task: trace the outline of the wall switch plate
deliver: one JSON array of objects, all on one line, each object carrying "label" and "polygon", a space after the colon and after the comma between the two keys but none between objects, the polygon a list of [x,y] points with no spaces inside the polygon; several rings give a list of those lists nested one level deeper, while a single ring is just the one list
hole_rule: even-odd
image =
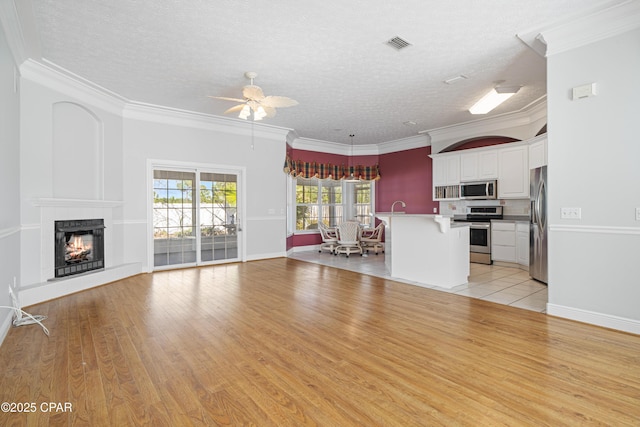
[{"label": "wall switch plate", "polygon": [[581,208],[561,208],[561,218],[564,219],[581,219]]},{"label": "wall switch plate", "polygon": [[640,207],[636,207],[635,210],[635,219],[636,221],[640,221]]}]

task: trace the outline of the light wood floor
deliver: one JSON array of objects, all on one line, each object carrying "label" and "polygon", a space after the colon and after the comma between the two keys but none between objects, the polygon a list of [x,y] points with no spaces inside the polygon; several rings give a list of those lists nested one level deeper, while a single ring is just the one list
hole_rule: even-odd
[{"label": "light wood floor", "polygon": [[[33,413],[0,413],[0,425],[181,426],[195,425],[320,426],[370,426],[607,425],[611,426],[640,425],[640,336],[603,329],[538,313],[287,258],[154,273],[134,277],[28,308],[28,312],[50,316],[45,322],[52,334],[47,338],[37,326],[12,327],[0,350],[0,402],[34,402],[39,410]],[[72,413],[41,411],[42,402],[72,403]]]}]

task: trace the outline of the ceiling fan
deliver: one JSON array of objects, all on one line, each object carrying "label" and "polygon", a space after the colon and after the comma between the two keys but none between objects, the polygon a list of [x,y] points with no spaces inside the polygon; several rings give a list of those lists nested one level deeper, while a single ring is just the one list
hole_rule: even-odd
[{"label": "ceiling fan", "polygon": [[224,112],[226,114],[239,112],[239,118],[246,119],[253,113],[253,121],[261,120],[265,117],[274,117],[276,114],[276,108],[281,108],[295,106],[298,102],[287,97],[279,96],[265,96],[261,88],[252,82],[257,77],[257,73],[253,72],[245,72],[245,77],[251,80],[251,84],[243,87],[242,95],[244,99],[214,96],[210,96],[211,98],[237,102],[240,102],[240,104],[230,108]]}]

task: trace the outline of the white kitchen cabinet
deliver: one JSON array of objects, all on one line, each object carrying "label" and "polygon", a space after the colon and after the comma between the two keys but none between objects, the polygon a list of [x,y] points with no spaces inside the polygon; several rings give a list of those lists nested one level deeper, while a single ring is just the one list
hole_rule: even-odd
[{"label": "white kitchen cabinet", "polygon": [[529,146],[529,169],[532,169],[546,165],[547,165],[547,139],[546,134],[545,136],[536,138]]},{"label": "white kitchen cabinet", "polygon": [[460,154],[446,154],[448,155],[432,156],[433,184],[434,186],[439,185],[456,185],[460,183]]},{"label": "white kitchen cabinet", "polygon": [[518,198],[529,198],[529,173],[528,150],[528,145],[519,145],[506,148],[502,148],[498,150],[498,197],[501,199]]},{"label": "white kitchen cabinet", "polygon": [[517,263],[522,266],[529,266],[529,222],[522,222],[518,221],[516,224],[516,253]]},{"label": "white kitchen cabinet", "polygon": [[432,156],[432,172],[433,200],[455,200],[459,199],[460,169],[460,155],[456,153],[457,154],[435,155]]},{"label": "white kitchen cabinet", "polygon": [[491,221],[491,257],[493,261],[500,261],[513,263],[517,263],[516,246],[516,224],[512,221]]},{"label": "white kitchen cabinet", "polygon": [[465,150],[460,155],[460,181],[470,181],[492,179],[496,179],[498,176],[498,151],[494,149],[488,150]]}]

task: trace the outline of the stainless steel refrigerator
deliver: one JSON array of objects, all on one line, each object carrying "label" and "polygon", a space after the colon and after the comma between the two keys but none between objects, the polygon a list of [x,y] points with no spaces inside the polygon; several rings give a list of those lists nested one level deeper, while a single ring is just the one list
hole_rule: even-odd
[{"label": "stainless steel refrigerator", "polygon": [[547,167],[543,166],[530,171],[530,201],[531,205],[530,214],[530,245],[529,272],[532,278],[545,283],[548,283],[547,230]]}]

